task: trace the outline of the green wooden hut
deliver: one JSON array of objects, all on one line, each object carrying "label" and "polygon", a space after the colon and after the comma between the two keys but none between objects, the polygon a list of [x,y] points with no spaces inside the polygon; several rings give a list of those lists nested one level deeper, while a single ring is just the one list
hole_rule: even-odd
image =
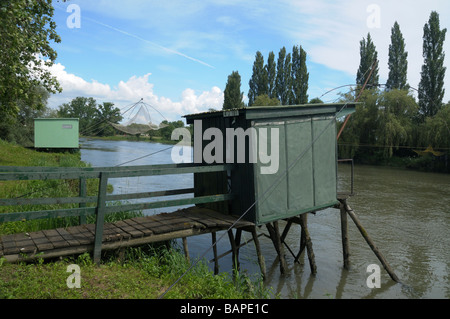
[{"label": "green wooden hut", "polygon": [[34,121],[34,148],[51,149],[79,149],[79,118],[36,118]]},{"label": "green wooden hut", "polygon": [[[194,124],[194,162],[206,164],[221,163],[234,163],[233,169],[227,172],[194,175],[195,196],[229,193],[230,191],[237,196],[231,202],[204,204],[209,208],[236,215],[245,214],[244,218],[258,225],[333,206],[337,203],[337,119],[345,116],[355,111],[355,103],[350,104],[316,104],[289,106],[263,107],[253,107],[186,115],[187,124]],[[244,156],[242,152],[242,138],[246,143]]]}]

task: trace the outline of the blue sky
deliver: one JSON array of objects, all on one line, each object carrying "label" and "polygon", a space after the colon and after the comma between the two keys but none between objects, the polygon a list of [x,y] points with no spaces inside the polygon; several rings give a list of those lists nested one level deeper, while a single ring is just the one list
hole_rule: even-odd
[{"label": "blue sky", "polygon": [[[54,2],[57,31],[63,41],[59,44],[54,44],[58,57],[52,71],[59,79],[64,91],[49,98],[49,106],[54,108],[78,96],[93,96],[98,103],[111,102],[123,110],[142,98],[161,112],[170,120],[177,120],[186,114],[205,111],[210,108],[221,109],[223,101],[223,91],[229,74],[236,70],[240,73],[244,95],[248,94],[248,85],[256,52],[260,50],[266,60],[270,50],[277,56],[283,45],[290,52],[294,45],[301,45],[307,53],[307,64],[309,75],[309,98],[319,97],[328,102],[335,101],[337,92],[345,92],[348,87],[324,94],[339,85],[354,84],[359,63],[359,41],[370,32],[378,51],[380,63],[380,82],[385,83],[388,73],[387,63],[391,29],[397,20],[404,35],[409,58],[408,79],[411,86],[418,88],[421,67],[423,63],[422,52],[423,27],[433,9],[440,14],[441,28],[450,28],[450,6],[446,0],[399,0],[395,1],[361,0],[330,1],[320,0],[303,1],[297,0],[267,1],[263,0],[157,1],[133,0],[126,1],[112,0],[71,0],[67,2]],[[447,67],[445,101],[450,100],[450,55],[444,60]],[[448,32],[444,50],[450,52],[450,36]],[[80,20],[80,27],[70,27],[75,18]],[[73,10],[74,4],[79,12]]]}]

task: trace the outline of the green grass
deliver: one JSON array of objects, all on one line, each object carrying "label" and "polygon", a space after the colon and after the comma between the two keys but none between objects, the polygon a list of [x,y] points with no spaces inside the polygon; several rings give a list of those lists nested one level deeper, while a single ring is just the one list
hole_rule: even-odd
[{"label": "green grass", "polygon": [[38,152],[32,149],[28,149],[18,145],[9,143],[0,139],[0,166],[50,166],[73,167],[82,167],[87,165],[80,160],[80,153],[56,153]]},{"label": "green grass", "polygon": [[[147,247],[127,249],[123,261],[118,261],[117,256],[112,256],[100,265],[95,265],[88,254],[53,262],[45,263],[41,260],[32,264],[10,264],[0,261],[0,299],[154,299],[159,297],[165,292],[164,299],[228,299],[269,298],[271,294],[269,290],[263,287],[262,280],[258,278],[251,280],[246,276],[238,275],[234,281],[228,273],[214,275],[209,269],[205,261],[200,261],[178,282],[172,288],[168,290],[190,266],[181,252],[176,249],[159,248]],[[71,273],[67,271],[67,267],[72,264],[80,266],[80,288],[68,288],[67,280]]]}]

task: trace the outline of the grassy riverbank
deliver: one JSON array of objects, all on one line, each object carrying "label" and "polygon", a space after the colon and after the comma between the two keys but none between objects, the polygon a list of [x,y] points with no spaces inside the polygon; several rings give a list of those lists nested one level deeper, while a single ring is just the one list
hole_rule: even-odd
[{"label": "grassy riverbank", "polygon": [[[120,261],[115,254],[104,260],[101,265],[95,265],[87,253],[74,258],[45,263],[41,261],[31,264],[8,264],[0,261],[0,299],[8,298],[19,299],[155,299],[166,293],[163,298],[192,299],[204,298],[213,299],[270,298],[270,291],[263,287],[261,280],[257,279],[252,281],[246,276],[239,276],[233,281],[227,272],[215,276],[209,269],[206,262],[200,262],[182,277],[180,281],[168,290],[188,269],[190,265],[179,250],[162,248],[157,249],[146,247],[127,249],[124,257]],[[67,280],[71,273],[67,271],[67,267],[72,264],[80,266],[80,288],[68,288]]]},{"label": "grassy riverbank", "polygon": [[[102,261],[101,265],[94,265],[89,254],[53,261],[38,260],[33,263],[8,264],[0,257],[0,298],[15,298],[19,299],[38,298],[70,298],[79,299],[130,298],[156,298],[166,291],[190,266],[179,249],[172,244],[170,249],[148,246],[128,249],[124,252],[111,252]],[[269,291],[263,287],[261,279],[257,277],[251,280],[246,276],[238,275],[234,281],[227,273],[216,276],[210,271],[205,261],[200,261],[167,293],[166,298],[261,298],[270,297]],[[0,166],[49,166],[82,167],[87,165],[81,161],[79,154],[38,152],[0,140]],[[78,192],[78,182],[70,181],[22,181],[0,182],[0,198],[14,198],[24,196],[41,197],[55,197],[76,196]],[[72,220],[58,218],[49,220],[25,221],[0,224],[0,235],[22,232],[27,232],[46,228],[65,227],[77,222],[76,218]],[[70,289],[67,285],[67,278],[71,275],[67,271],[67,265],[76,264],[80,267],[81,288]],[[93,180],[88,183],[88,193],[95,193],[98,186],[97,181]],[[12,211],[10,207],[4,206],[0,208],[0,213],[7,213]],[[127,214],[119,214],[116,219],[130,218]],[[27,207],[26,210],[36,210],[42,207]]]}]

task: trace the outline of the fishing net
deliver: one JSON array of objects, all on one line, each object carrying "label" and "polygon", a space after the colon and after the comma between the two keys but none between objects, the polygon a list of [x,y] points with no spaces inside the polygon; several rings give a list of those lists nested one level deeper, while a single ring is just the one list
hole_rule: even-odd
[{"label": "fishing net", "polygon": [[158,130],[169,125],[163,123],[157,124],[153,123],[151,118],[146,103],[141,102],[133,108],[139,107],[138,112],[131,112],[135,114],[128,121],[123,124],[117,124],[109,122],[112,126],[118,130],[127,134],[133,135],[144,134],[152,130]]},{"label": "fishing net", "polygon": [[413,151],[422,156],[427,155],[425,154],[430,153],[434,155],[435,156],[441,156],[445,154],[445,153],[437,151],[436,151],[431,147],[433,146],[428,146],[426,150],[422,151],[418,150],[413,150]]}]

